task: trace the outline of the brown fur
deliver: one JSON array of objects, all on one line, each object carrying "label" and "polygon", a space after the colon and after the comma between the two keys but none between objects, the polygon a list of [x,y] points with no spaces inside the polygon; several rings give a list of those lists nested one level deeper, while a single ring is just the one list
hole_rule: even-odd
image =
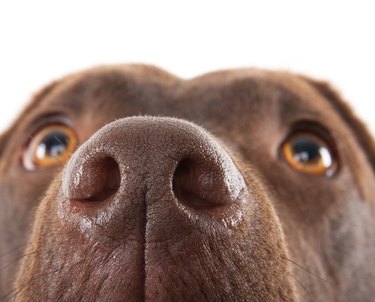
[{"label": "brown fur", "polygon": [[[375,301],[375,149],[373,140],[362,124],[334,90],[324,83],[292,74],[251,69],[220,71],[185,81],[154,67],[139,65],[102,67],[74,74],[52,84],[37,94],[12,127],[0,137],[0,300],[33,301],[360,301]],[[280,147],[295,125],[307,121],[325,129],[337,155],[338,167],[332,176],[313,176],[294,171],[280,155]],[[20,159],[29,139],[45,122],[61,115],[76,130],[81,147],[74,154],[68,165],[26,172]],[[66,195],[95,190],[117,173],[110,163],[101,161],[104,155],[115,159],[126,184],[118,187],[116,195],[107,195],[106,203],[92,202],[90,207]],[[208,177],[208,182],[198,182],[179,166],[186,158],[196,163],[187,165],[202,177]],[[71,187],[80,167],[85,172],[79,187]],[[226,180],[242,193],[234,199],[226,185]],[[228,162],[232,159],[235,167],[223,168]],[[186,188],[194,191],[199,197],[186,193]],[[237,174],[243,176],[244,183],[236,180]],[[219,206],[212,200],[222,200]],[[103,222],[97,218],[103,213]]]}]

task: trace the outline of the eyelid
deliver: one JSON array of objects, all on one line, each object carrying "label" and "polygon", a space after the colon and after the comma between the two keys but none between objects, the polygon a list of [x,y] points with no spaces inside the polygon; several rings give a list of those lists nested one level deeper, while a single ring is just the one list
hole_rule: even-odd
[{"label": "eyelid", "polygon": [[334,137],[331,131],[329,130],[320,123],[315,121],[309,120],[301,120],[296,122],[291,125],[291,130],[286,137],[288,137],[294,134],[294,133],[303,132],[307,132],[312,134],[323,139],[326,143],[334,145]]},{"label": "eyelid", "polygon": [[60,124],[64,125],[73,129],[75,129],[74,125],[71,119],[64,114],[57,112],[49,112],[37,117],[33,119],[31,123],[29,123],[29,127],[31,135],[36,133],[37,131],[46,126],[54,124]]},{"label": "eyelid", "polygon": [[57,112],[51,112],[44,114],[32,119],[30,123],[28,123],[29,126],[25,130],[27,136],[23,140],[21,149],[24,150],[30,142],[33,137],[43,128],[53,124],[62,125],[66,126],[72,129],[77,129],[71,119],[64,114]]}]

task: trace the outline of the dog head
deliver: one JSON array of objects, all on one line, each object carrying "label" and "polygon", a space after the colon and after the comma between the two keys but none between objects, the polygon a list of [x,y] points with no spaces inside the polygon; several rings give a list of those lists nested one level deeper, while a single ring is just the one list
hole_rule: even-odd
[{"label": "dog head", "polygon": [[12,126],[0,139],[0,211],[1,294],[4,299],[29,300],[196,301],[371,301],[375,294],[375,177],[375,149],[372,138],[361,123],[328,85],[293,74],[250,69],[217,72],[186,81],[153,67],[131,65],[98,68],[71,75],[48,86],[37,95]]}]

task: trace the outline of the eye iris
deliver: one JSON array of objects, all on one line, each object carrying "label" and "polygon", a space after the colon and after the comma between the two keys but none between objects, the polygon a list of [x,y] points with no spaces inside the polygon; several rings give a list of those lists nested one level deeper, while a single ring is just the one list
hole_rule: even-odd
[{"label": "eye iris", "polygon": [[316,175],[323,175],[321,174],[331,175],[333,171],[332,167],[334,167],[334,160],[330,149],[326,143],[319,137],[310,133],[300,133],[292,136],[284,143],[283,150],[284,158],[292,168],[304,173]]},{"label": "eye iris", "polygon": [[44,138],[38,146],[36,151],[36,155],[39,159],[48,158],[57,158],[63,154],[67,150],[69,143],[69,138],[65,133],[57,131],[50,133],[46,136]]}]

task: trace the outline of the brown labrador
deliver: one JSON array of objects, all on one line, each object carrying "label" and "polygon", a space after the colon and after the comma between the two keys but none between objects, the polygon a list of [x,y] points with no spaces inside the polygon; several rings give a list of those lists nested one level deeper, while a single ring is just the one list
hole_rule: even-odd
[{"label": "brown labrador", "polygon": [[186,81],[151,66],[129,65],[97,68],[71,75],[50,85],[39,93],[12,126],[0,138],[0,253],[1,279],[0,296],[3,301],[355,301],[375,301],[375,146],[372,138],[361,123],[328,85],[293,74],[248,69],[217,72]]}]

